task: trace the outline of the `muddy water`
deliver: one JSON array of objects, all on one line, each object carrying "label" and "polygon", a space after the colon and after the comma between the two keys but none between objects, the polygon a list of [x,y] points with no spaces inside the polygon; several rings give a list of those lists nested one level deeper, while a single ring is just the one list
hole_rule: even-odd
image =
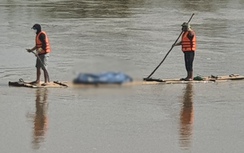
[{"label": "muddy water", "polygon": [[[189,19],[192,13],[195,13],[191,23],[198,36],[198,46],[194,66],[194,75],[228,75],[234,73],[244,74],[243,65],[243,45],[242,40],[244,33],[243,9],[244,5],[242,1],[192,1],[132,0],[122,1],[118,0],[110,1],[105,0],[91,1],[71,1],[51,0],[46,1],[22,0],[1,0],[0,5],[0,47],[0,95],[1,135],[0,144],[1,152],[21,152],[25,153],[40,152],[70,152],[129,153],[190,152],[204,153],[209,152],[242,152],[243,148],[244,122],[240,119],[244,114],[243,96],[242,91],[244,87],[242,81],[202,84],[156,85],[145,85],[113,88],[65,89],[31,89],[8,87],[8,81],[16,81],[20,78],[31,80],[35,80],[35,57],[24,50],[33,46],[35,34],[31,29],[33,24],[40,23],[49,36],[51,43],[52,51],[49,64],[49,71],[51,80],[71,80],[80,72],[88,72],[121,71],[140,79],[149,75],[162,59],[180,34],[181,24]],[[179,47],[175,47],[160,68],[153,75],[157,78],[179,78],[185,76],[182,54]]]}]

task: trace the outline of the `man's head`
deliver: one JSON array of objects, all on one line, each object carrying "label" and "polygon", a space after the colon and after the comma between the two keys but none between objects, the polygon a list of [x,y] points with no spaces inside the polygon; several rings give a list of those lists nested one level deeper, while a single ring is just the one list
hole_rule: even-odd
[{"label": "man's head", "polygon": [[34,24],[32,28],[32,29],[36,31],[37,35],[41,30],[41,28],[40,24]]},{"label": "man's head", "polygon": [[182,27],[182,31],[188,31],[190,28],[190,24],[186,22],[185,22],[181,25]]}]

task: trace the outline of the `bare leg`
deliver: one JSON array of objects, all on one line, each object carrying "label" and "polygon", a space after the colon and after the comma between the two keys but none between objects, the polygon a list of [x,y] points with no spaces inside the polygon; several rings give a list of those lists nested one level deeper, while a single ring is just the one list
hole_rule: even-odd
[{"label": "bare leg", "polygon": [[40,68],[36,68],[37,72],[36,70],[36,83],[39,84],[40,84],[40,83],[41,69]]},{"label": "bare leg", "polygon": [[50,81],[49,76],[47,70],[43,70],[44,74],[44,77],[45,83],[49,83]]}]

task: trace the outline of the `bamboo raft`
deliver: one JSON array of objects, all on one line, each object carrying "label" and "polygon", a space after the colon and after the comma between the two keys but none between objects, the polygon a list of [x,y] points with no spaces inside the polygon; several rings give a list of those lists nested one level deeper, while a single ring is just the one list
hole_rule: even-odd
[{"label": "bamboo raft", "polygon": [[187,81],[179,79],[158,79],[148,78],[144,78],[144,81],[151,82],[151,81],[154,82],[161,82],[165,84],[178,84],[195,83],[200,83],[217,82],[224,82],[229,81],[244,80],[244,76],[242,76],[238,74],[229,74],[231,75],[221,76],[215,76],[213,75],[205,77],[198,76],[194,77],[194,79],[190,81]]},{"label": "bamboo raft", "polygon": [[20,87],[35,88],[58,88],[67,87],[69,86],[65,83],[63,83],[58,81],[54,81],[47,84],[48,85],[43,85],[44,82],[40,82],[40,84],[34,84],[34,83],[29,81],[27,82],[22,79],[19,79],[19,81],[13,82],[9,81],[8,85],[11,86],[16,87]]},{"label": "bamboo raft", "polygon": [[78,88],[100,87],[105,87],[124,86],[142,85],[146,85],[167,84],[178,84],[197,83],[222,82],[231,81],[244,80],[244,76],[236,74],[230,74],[232,75],[220,76],[213,76],[213,75],[205,77],[198,77],[200,76],[195,77],[192,81],[188,81],[177,79],[159,79],[149,78],[145,78],[142,80],[136,80],[131,82],[120,84],[74,84],[73,82],[63,81],[64,82],[56,81],[51,82],[43,87],[42,83],[38,85],[23,81],[23,79],[19,79],[19,81],[13,82],[10,81],[8,84],[9,86],[18,87],[37,88],[65,88],[69,87]]}]

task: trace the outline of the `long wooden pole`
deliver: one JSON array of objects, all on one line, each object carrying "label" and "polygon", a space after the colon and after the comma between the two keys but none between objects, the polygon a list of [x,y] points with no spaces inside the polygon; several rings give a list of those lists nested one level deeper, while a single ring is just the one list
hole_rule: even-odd
[{"label": "long wooden pole", "polygon": [[[160,66],[164,61],[175,45],[179,39],[183,32],[182,30],[180,34],[172,46],[163,59],[159,64],[147,78],[144,78],[144,80],[150,80],[150,78],[154,73]],[[187,23],[189,23],[194,15],[194,13],[193,13]]]}]

